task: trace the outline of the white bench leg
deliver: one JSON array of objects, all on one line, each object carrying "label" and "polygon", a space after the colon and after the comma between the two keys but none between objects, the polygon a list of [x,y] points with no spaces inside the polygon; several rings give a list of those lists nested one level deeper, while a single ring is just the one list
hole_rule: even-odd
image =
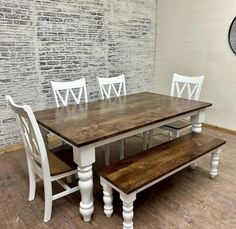
[{"label": "white bench leg", "polygon": [[111,217],[111,216],[113,213],[113,203],[112,205],[113,200],[112,189],[107,183],[103,181],[103,183],[101,180],[101,184],[103,188],[103,194],[104,208],[104,212],[107,217]]},{"label": "white bench leg", "polygon": [[123,229],[133,229],[133,218],[134,214],[133,209],[133,203],[136,198],[136,194],[134,193],[135,194],[125,195],[125,196],[121,194],[120,193],[120,197],[123,203],[123,214],[122,212],[123,218]]},{"label": "white bench leg", "polygon": [[210,177],[213,179],[217,176],[218,172],[217,168],[219,163],[219,154],[221,150],[221,148],[219,148],[211,154],[211,158],[210,173]]}]

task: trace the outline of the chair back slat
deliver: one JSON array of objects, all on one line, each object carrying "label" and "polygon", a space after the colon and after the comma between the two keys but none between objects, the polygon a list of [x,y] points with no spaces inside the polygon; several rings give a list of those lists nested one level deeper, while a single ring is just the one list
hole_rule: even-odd
[{"label": "chair back slat", "polygon": [[185,76],[174,73],[173,79],[172,82],[170,96],[182,97],[193,100],[198,100],[199,98],[203,82],[205,77],[203,76],[194,76],[196,77]]},{"label": "chair back slat", "polygon": [[88,102],[87,91],[86,87],[86,83],[85,78],[82,78],[82,79],[66,82],[58,82],[50,81],[53,92],[54,97],[56,102],[57,107],[60,107],[60,102],[62,105],[63,106],[67,106],[71,95],[75,102],[78,104],[81,102],[82,98],[84,98],[84,102]]},{"label": "chair back slat", "polygon": [[118,97],[122,95],[122,89],[123,91],[123,95],[126,95],[126,90],[125,79],[124,75],[120,75],[120,76],[109,78],[103,78],[97,77],[99,85],[101,97],[103,99],[110,99],[113,94],[116,97]]},{"label": "chair back slat", "polygon": [[9,95],[6,95],[6,100],[15,114],[19,125],[23,140],[27,157],[28,165],[28,167],[30,163],[30,165],[38,175],[42,178],[42,174],[49,177],[50,175],[49,165],[48,160],[47,153],[43,138],[37,122],[33,112],[30,106],[26,105],[20,106],[21,105],[16,105],[13,100]]}]

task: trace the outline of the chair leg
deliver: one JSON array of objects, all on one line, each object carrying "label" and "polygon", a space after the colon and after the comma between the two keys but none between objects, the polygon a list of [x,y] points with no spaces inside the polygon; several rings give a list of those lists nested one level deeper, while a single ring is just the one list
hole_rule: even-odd
[{"label": "chair leg", "polygon": [[30,159],[28,155],[28,152],[26,152],[27,163],[29,176],[29,193],[28,200],[31,201],[35,199],[36,185],[36,175],[34,171],[33,170]]},{"label": "chair leg", "polygon": [[172,134],[173,138],[178,138],[180,136],[180,132],[178,131],[173,131]]},{"label": "chair leg", "polygon": [[68,176],[67,178],[66,176],[66,180],[68,184],[71,184],[72,182],[72,176]]},{"label": "chair leg", "polygon": [[151,148],[153,145],[153,130],[149,130],[148,133],[148,148]]},{"label": "chair leg", "polygon": [[123,214],[122,212],[123,220],[123,229],[133,229],[133,218],[134,214],[133,209],[133,203],[136,198],[136,194],[131,194],[127,196],[120,195],[120,197],[123,203]]},{"label": "chair leg", "polygon": [[105,145],[105,165],[109,165],[110,163],[110,145],[106,144],[108,145]]},{"label": "chair leg", "polygon": [[211,159],[210,174],[210,178],[214,179],[217,175],[218,174],[218,170],[217,167],[218,169],[219,159],[219,154],[221,150],[221,148],[219,148],[211,154]]},{"label": "chair leg", "polygon": [[123,140],[120,140],[120,160],[124,159],[124,157],[125,151],[124,153],[125,149],[125,139],[121,139]]},{"label": "chair leg", "polygon": [[104,212],[107,217],[111,217],[111,216],[113,213],[113,203],[112,205],[113,200],[112,189],[107,183],[103,182],[101,182],[101,184],[103,188],[103,194],[104,208]]},{"label": "chair leg", "polygon": [[29,195],[28,200],[31,201],[35,199],[36,185],[36,179],[35,174],[30,174],[29,172]]},{"label": "chair leg", "polygon": [[145,150],[149,147],[147,146],[148,144],[148,133],[146,130],[143,134],[143,150]]},{"label": "chair leg", "polygon": [[197,161],[194,162],[194,163],[190,165],[190,168],[194,170],[195,168],[196,170],[197,165]]},{"label": "chair leg", "polygon": [[48,222],[51,218],[52,208],[52,187],[51,182],[44,182],[44,195],[45,201],[44,218],[44,222]]}]

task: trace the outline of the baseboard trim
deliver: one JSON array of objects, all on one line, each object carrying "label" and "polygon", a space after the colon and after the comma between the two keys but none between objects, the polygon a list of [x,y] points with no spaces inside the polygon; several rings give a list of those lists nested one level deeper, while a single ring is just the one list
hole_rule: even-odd
[{"label": "baseboard trim", "polygon": [[23,143],[16,143],[18,144],[9,145],[3,148],[0,148],[0,155],[6,153],[8,153],[13,152],[18,150],[22,150],[24,147]]},{"label": "baseboard trim", "polygon": [[234,135],[236,136],[236,131],[234,130],[229,129],[213,125],[205,123],[203,123],[203,127],[209,128],[209,129],[221,131],[221,132],[229,134]]},{"label": "baseboard trim", "polygon": [[[0,148],[0,155],[6,153],[14,152],[20,150],[24,149],[24,145],[23,142],[19,142],[21,143],[17,143],[12,145],[5,146],[7,147]],[[51,142],[49,143],[59,141],[59,138],[57,136],[53,135],[52,135],[48,137],[48,142]]]}]

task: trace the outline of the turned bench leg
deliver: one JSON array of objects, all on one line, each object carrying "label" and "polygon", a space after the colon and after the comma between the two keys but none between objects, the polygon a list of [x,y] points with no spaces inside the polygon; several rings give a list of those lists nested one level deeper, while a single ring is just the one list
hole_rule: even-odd
[{"label": "turned bench leg", "polygon": [[104,209],[104,213],[107,217],[111,217],[111,216],[113,213],[113,203],[112,205],[113,199],[113,194],[112,194],[113,192],[111,187],[105,182],[101,180],[101,184],[103,188],[103,193]]},{"label": "turned bench leg", "polygon": [[133,203],[136,198],[136,194],[134,193],[135,194],[126,195],[122,195],[122,192],[120,195],[120,199],[122,200],[123,204],[123,214],[122,212],[123,220],[123,229],[133,229],[133,218],[134,214],[133,209]]},{"label": "turned bench leg", "polygon": [[217,150],[211,153],[211,157],[210,170],[210,176],[213,180],[217,175],[218,173],[218,169],[217,169],[219,162],[219,156],[221,149],[222,148],[218,148]]},{"label": "turned bench leg", "polygon": [[[125,193],[120,192],[120,199],[122,200],[123,206],[123,214],[122,212],[123,220],[123,229],[133,229],[133,214],[134,216],[133,209],[133,202],[135,201],[136,197],[136,193],[132,193],[128,195],[124,194]],[[113,203],[112,205],[113,199],[113,194],[112,196],[113,191],[111,186],[101,177],[100,178],[100,182],[103,188],[103,194],[104,208],[104,212],[107,217],[111,217],[111,216],[113,213]]]}]

